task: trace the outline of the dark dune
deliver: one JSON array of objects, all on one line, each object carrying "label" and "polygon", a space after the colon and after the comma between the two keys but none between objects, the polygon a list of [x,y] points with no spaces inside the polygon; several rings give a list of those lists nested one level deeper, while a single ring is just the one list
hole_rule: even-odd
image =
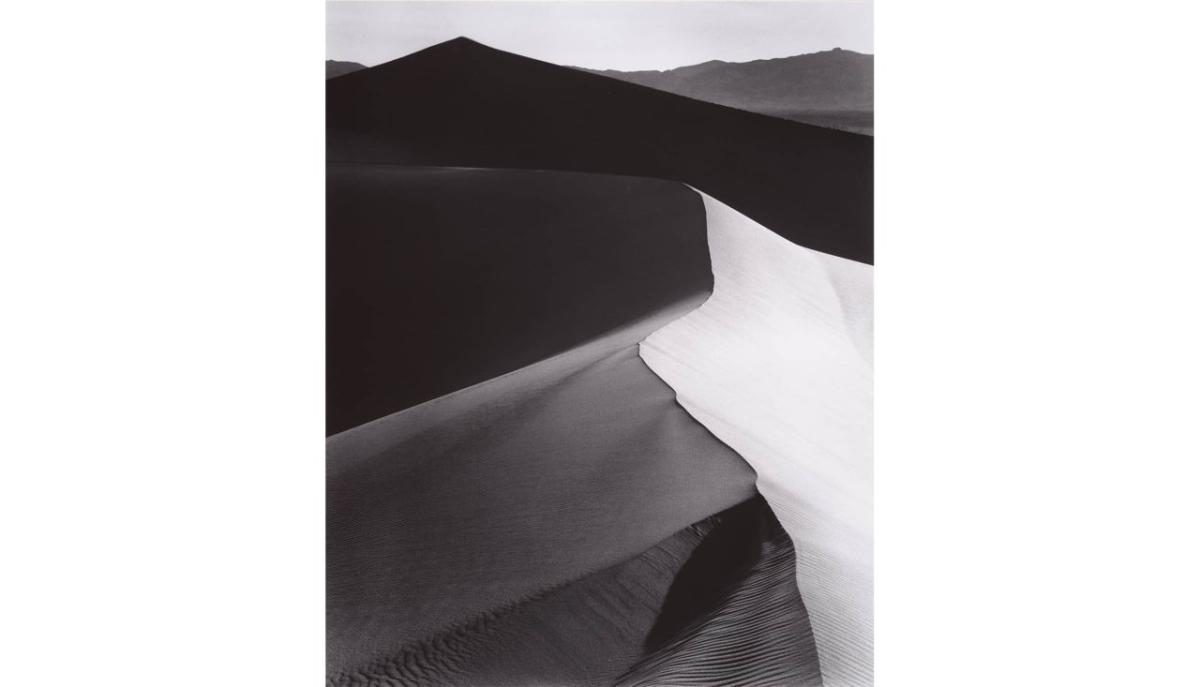
[{"label": "dark dune", "polygon": [[[715,438],[676,403],[674,392],[640,361],[635,343],[696,304],[686,303],[540,363],[331,437],[328,442],[327,515],[327,621],[329,674],[348,673],[396,656],[399,648],[411,645],[636,556],[679,530],[754,496],[755,474],[741,458]],[[656,646],[687,624],[689,595],[672,601]],[[728,537],[722,547],[746,558],[754,544]],[[698,607],[709,607],[720,595],[709,584]],[[729,566],[712,568],[722,579],[737,577]]]},{"label": "dark dune", "polygon": [[383,165],[330,164],[327,174],[327,431],[332,434],[533,363],[677,302],[709,293],[712,283],[702,203],[695,193],[677,183],[658,180],[553,172],[402,168]]},{"label": "dark dune", "polygon": [[[378,685],[595,686],[643,684],[666,685],[820,685],[819,668],[805,610],[795,586],[792,545],[760,496],[689,526],[634,557],[513,604],[481,614],[453,628],[398,648],[393,654],[350,671],[331,675],[328,684],[337,687]],[[662,633],[663,645],[649,650],[647,637]]]},{"label": "dark dune", "polygon": [[495,50],[466,39],[455,39],[397,60],[327,81],[327,152],[328,160],[457,166],[576,170],[681,180],[711,194],[792,241],[814,249],[863,262],[872,261],[872,140],[868,137],[758,115]]}]

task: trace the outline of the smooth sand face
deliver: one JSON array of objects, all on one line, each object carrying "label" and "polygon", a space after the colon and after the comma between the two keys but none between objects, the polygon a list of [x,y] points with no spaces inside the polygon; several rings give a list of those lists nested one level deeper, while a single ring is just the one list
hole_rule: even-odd
[{"label": "smooth sand face", "polygon": [[797,582],[812,622],[825,686],[871,685],[873,673],[872,600],[872,466],[871,267],[799,247],[703,193],[714,278],[714,293],[702,307],[649,336],[640,346],[641,358],[674,389],[686,410],[751,464],[758,473],[757,485],[797,547]]}]

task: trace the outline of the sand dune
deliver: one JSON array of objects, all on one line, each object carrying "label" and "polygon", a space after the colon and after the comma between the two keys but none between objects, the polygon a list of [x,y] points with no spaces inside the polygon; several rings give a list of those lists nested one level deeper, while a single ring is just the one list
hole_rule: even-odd
[{"label": "sand dune", "polygon": [[871,436],[871,140],[744,112],[532,60],[461,39],[327,81],[328,219],[328,663],[330,684],[657,685],[871,684]]},{"label": "sand dune", "polygon": [[872,138],[750,113],[496,50],[465,39],[455,39],[393,61],[326,81],[327,155],[329,160],[455,166],[568,170],[642,176],[682,181],[715,196],[792,241],[832,254],[864,262],[873,260]]},{"label": "sand dune", "polygon": [[[328,439],[327,589],[328,677],[330,685],[797,685],[854,684],[845,675],[869,670],[870,504],[837,502],[861,487],[857,446],[843,446],[825,424],[840,402],[847,430],[863,436],[860,398],[870,374],[870,267],[800,249],[704,195],[670,182],[565,173],[331,165],[331,213],[343,235],[331,237],[331,268],[343,281],[331,301],[357,337],[383,331],[378,357],[399,356],[396,376],[363,379],[393,399],[404,398],[407,376],[425,364],[445,374],[460,360],[490,378],[335,434]],[[459,308],[425,314],[406,300],[432,289]],[[795,461],[799,443],[829,439],[833,460]],[[426,327],[439,342],[419,358],[403,334]],[[807,384],[799,396],[763,389],[764,377]],[[863,374],[838,397],[812,383],[837,383],[851,369]],[[484,346],[472,318],[482,318],[498,345]],[[867,618],[842,596],[860,594],[866,583]],[[824,378],[811,367],[818,353],[829,364]],[[550,348],[541,341],[549,329],[565,334]],[[546,293],[545,279],[556,280],[561,293]],[[588,337],[599,321],[616,327]],[[460,384],[455,377],[440,377],[433,386]],[[522,368],[513,352],[537,358]],[[386,334],[391,317],[404,325]]]},{"label": "sand dune", "polygon": [[715,199],[703,195],[714,278],[714,294],[702,307],[656,332],[641,343],[640,352],[647,365],[676,391],[680,403],[701,423],[748,461],[757,472],[757,485],[797,547],[797,582],[811,619],[825,684],[830,687],[869,685],[872,680],[872,564],[871,347],[871,267],[796,246]]},{"label": "sand dune", "polygon": [[819,669],[804,607],[795,586],[792,545],[760,496],[687,527],[632,558],[510,604],[478,614],[470,620],[401,647],[384,657],[330,676],[330,686],[440,684],[524,687],[542,685],[820,685]]},{"label": "sand dune", "polygon": [[[455,391],[336,434],[329,439],[328,516],[328,660],[330,684],[661,685],[869,684],[871,679],[871,267],[796,246],[715,199],[671,182],[565,173],[332,165],[330,212],[342,234],[330,237],[330,264],[341,285],[331,292],[331,314],[360,345],[368,335],[380,336],[373,359],[391,363],[392,376],[373,373],[360,381],[392,405],[410,400],[422,366],[436,372],[421,393],[459,385]],[[456,317],[412,306],[430,290],[455,307]],[[331,371],[362,362],[353,351],[332,346]],[[484,381],[464,385],[458,363]],[[424,349],[409,331],[437,343]],[[495,346],[479,345],[490,330]]]},{"label": "sand dune", "polygon": [[[637,357],[638,340],[699,305],[694,298],[550,359],[344,432],[329,438],[327,592],[330,680],[336,684],[567,684],[607,684],[647,656],[658,655],[670,671],[812,674],[816,660],[798,591],[780,583],[778,563],[755,569],[760,545],[776,558],[784,554],[789,585],[794,575],[790,545],[757,525],[715,546],[718,561],[743,556],[743,565],[692,565],[691,579],[715,576],[706,599],[669,597],[688,555],[675,544],[663,544],[673,555],[643,554],[680,530],[755,496],[753,470],[675,403],[675,394]],[[773,641],[754,642],[760,650],[729,666],[704,667],[685,655],[712,633],[691,626],[693,618],[719,628],[723,617],[772,617]],[[739,594],[762,601],[758,588],[771,589],[769,607],[732,600],[728,614],[719,610],[750,572],[760,578]],[[622,581],[599,582],[590,575],[641,556],[634,572],[612,572]],[[643,646],[648,637],[665,646],[685,631],[693,636],[676,650]],[[654,672],[649,666],[628,679]]]},{"label": "sand dune", "polygon": [[[809,621],[795,585],[795,552],[792,543],[761,496],[728,512],[730,524],[703,541],[687,563],[710,589],[679,583],[688,570],[681,571],[664,608],[664,617],[674,599],[680,616],[690,612],[697,616],[674,634],[652,632],[646,646],[655,650],[614,683],[622,686],[683,685],[719,685],[723,687],[800,686],[822,685],[821,673]],[[743,551],[742,556],[730,556],[730,549]],[[735,518],[743,523],[739,528],[734,522]],[[716,602],[706,606],[707,597]]]},{"label": "sand dune", "polygon": [[707,295],[712,285],[702,204],[696,194],[674,182],[578,173],[457,169],[331,164],[327,173],[327,432],[332,434],[542,360],[683,299]]}]

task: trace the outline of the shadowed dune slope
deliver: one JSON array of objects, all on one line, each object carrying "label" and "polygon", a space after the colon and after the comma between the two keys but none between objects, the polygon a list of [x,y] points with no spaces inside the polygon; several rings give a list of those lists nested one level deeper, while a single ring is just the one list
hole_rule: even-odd
[{"label": "shadowed dune slope", "polygon": [[793,242],[832,254],[866,262],[872,261],[872,138],[811,126],[729,108],[492,49],[466,39],[456,39],[384,64],[327,81],[327,156],[329,160],[434,165],[572,170],[643,176],[684,181],[732,205]]},{"label": "shadowed dune slope", "polygon": [[805,610],[795,586],[792,545],[761,497],[757,497],[685,528],[634,557],[513,604],[481,614],[453,628],[400,648],[393,654],[348,672],[330,675],[329,684],[336,687],[379,685],[583,686],[634,685],[820,685],[819,669]]},{"label": "shadowed dune slope", "polygon": [[541,360],[678,301],[710,292],[712,282],[702,207],[698,194],[675,182],[577,173],[394,167],[389,165],[329,164],[327,176],[327,432],[335,433]]},{"label": "shadowed dune slope", "polygon": [[327,516],[327,624],[330,673],[352,672],[492,610],[500,609],[637,555],[683,528],[754,496],[754,473],[738,455],[718,441],[675,402],[675,393],[646,367],[637,354],[637,341],[698,305],[694,299],[534,365],[341,433],[328,439]]}]

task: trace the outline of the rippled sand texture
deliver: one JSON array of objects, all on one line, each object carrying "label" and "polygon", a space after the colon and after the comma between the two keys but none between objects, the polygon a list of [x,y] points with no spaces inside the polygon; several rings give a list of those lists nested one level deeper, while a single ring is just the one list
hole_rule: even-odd
[{"label": "rippled sand texture", "polygon": [[810,616],[825,685],[834,687],[872,684],[872,380],[871,351],[872,269],[867,265],[819,253],[793,244],[704,193],[714,284],[713,295],[702,307],[647,337],[639,351],[648,366],[673,388],[690,414],[749,462],[758,474],[757,487],[795,543],[797,582]]},{"label": "rippled sand texture", "polygon": [[760,496],[684,528],[634,557],[497,608],[403,646],[381,658],[332,675],[327,684],[338,687],[369,685],[591,686],[612,685],[820,685],[820,673],[805,610],[795,589],[792,544]]}]

